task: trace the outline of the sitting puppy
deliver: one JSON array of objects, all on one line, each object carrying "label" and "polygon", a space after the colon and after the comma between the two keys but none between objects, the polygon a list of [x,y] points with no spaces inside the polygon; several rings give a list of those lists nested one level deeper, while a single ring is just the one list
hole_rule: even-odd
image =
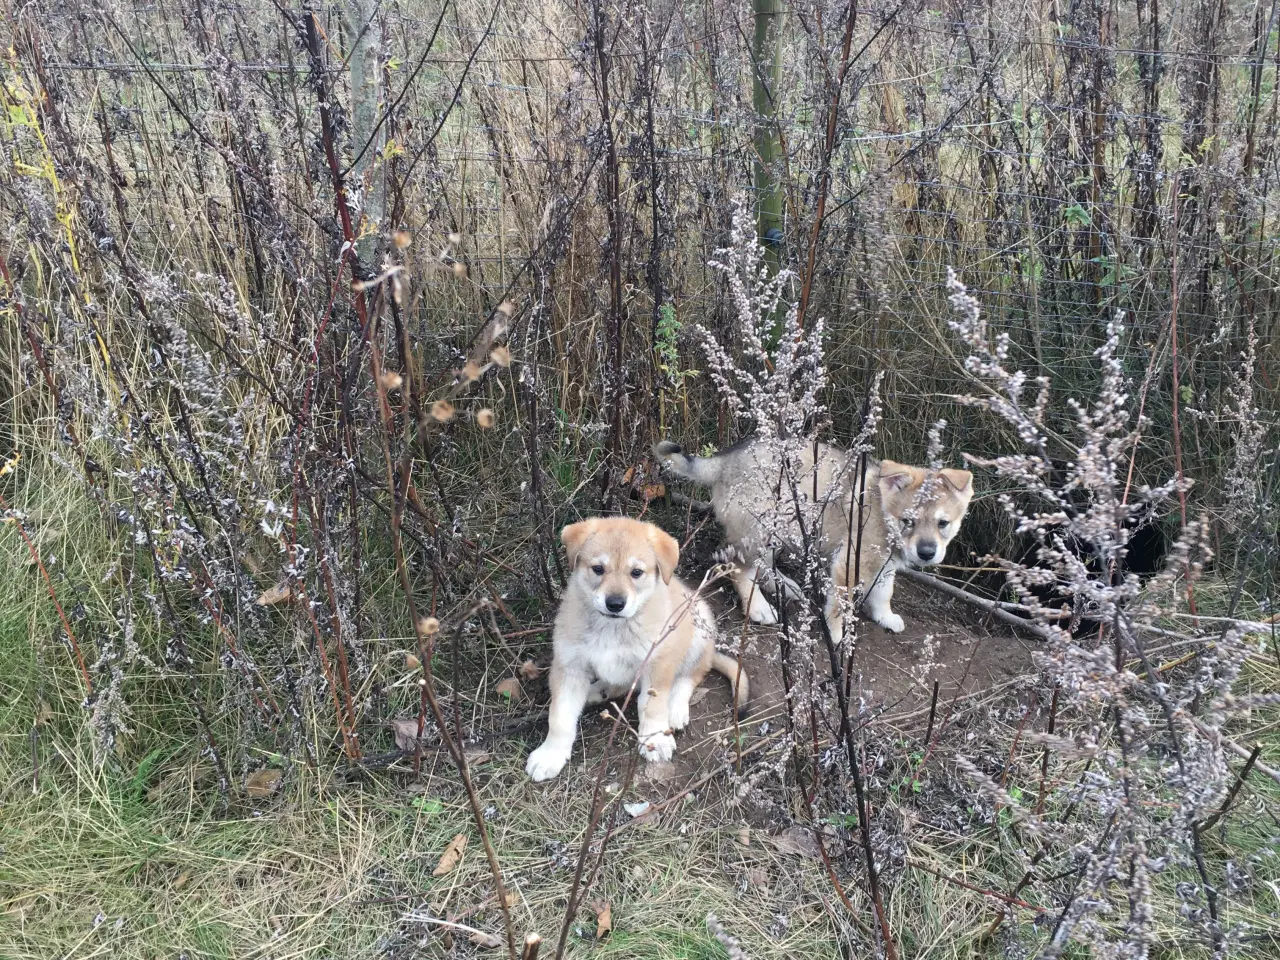
[{"label": "sitting puppy", "polygon": [[569,758],[584,705],[623,695],[636,684],[641,755],[652,761],[668,761],[676,749],[671,730],[685,727],[689,719],[690,696],[711,668],[725,675],[734,687],[734,707],[740,710],[749,697],[748,679],[735,660],[714,650],[714,619],[708,606],[674,574],[680,547],[672,537],[654,525],[626,518],[590,519],[564,528],[561,536],[572,572],[553,627],[553,660],[549,676],[551,696],[548,738],[527,758],[526,773],[537,782],[557,776]]},{"label": "sitting puppy", "polygon": [[[819,547],[830,562],[835,591],[828,599],[825,614],[834,640],[842,638],[838,595],[856,587],[862,590],[864,607],[872,620],[891,632],[901,632],[905,623],[890,607],[896,569],[910,565],[940,564],[965,515],[974,492],[971,472],[952,469],[930,471],[888,461],[866,461],[866,495],[856,524],[849,515],[858,511],[860,458],[829,445],[806,446],[792,470],[792,481],[785,481],[777,445],[751,437],[709,458],[686,455],[678,445],[664,440],[654,448],[655,455],[675,473],[711,487],[711,506],[742,561],[734,578],[745,613],[756,623],[777,623],[777,613],[759,589],[761,577],[771,574],[777,550],[799,546],[800,532],[795,503],[812,503],[819,514]],[[850,571],[857,553],[860,569]]]}]

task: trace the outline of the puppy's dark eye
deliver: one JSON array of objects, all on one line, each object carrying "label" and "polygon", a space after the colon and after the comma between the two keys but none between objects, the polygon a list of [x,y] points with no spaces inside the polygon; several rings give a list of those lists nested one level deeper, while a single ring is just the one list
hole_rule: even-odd
[{"label": "puppy's dark eye", "polygon": [[603,575],[604,571],[604,566],[600,564],[596,564],[592,566],[592,572],[598,576]]},{"label": "puppy's dark eye", "polygon": [[938,526],[940,530],[946,529],[950,522],[949,520],[943,519],[938,520]]},{"label": "puppy's dark eye", "polygon": [[638,568],[631,571],[631,575],[633,579],[637,579],[641,578],[644,574],[644,570]]},{"label": "puppy's dark eye", "polygon": [[902,528],[908,530],[914,527],[915,521],[911,519],[904,519],[902,522]]}]

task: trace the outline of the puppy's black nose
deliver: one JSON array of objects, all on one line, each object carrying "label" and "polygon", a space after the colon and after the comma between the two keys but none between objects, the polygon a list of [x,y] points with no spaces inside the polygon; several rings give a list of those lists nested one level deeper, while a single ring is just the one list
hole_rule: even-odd
[{"label": "puppy's black nose", "polygon": [[934,542],[923,541],[916,545],[916,552],[921,560],[926,562],[932,560],[935,556],[937,552],[937,546]]},{"label": "puppy's black nose", "polygon": [[615,613],[621,612],[625,607],[627,602],[626,597],[619,595],[607,595],[605,599],[605,605],[608,611]]}]

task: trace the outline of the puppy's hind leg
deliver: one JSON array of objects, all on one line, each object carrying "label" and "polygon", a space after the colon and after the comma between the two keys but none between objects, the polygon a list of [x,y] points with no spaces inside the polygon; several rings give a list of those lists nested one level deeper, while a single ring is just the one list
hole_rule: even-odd
[{"label": "puppy's hind leg", "polygon": [[777,612],[764,596],[759,583],[760,569],[758,565],[738,566],[734,574],[735,585],[745,614],[754,622],[765,625],[772,625],[778,622]]}]

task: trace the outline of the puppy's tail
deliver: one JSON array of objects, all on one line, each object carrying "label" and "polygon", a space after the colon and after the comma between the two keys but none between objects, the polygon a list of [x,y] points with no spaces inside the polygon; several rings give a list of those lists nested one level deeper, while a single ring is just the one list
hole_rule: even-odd
[{"label": "puppy's tail", "polygon": [[713,655],[712,668],[728,679],[733,689],[735,714],[740,719],[745,718],[750,696],[750,684],[745,668],[739,669],[739,662],[734,658],[722,653],[717,652]]},{"label": "puppy's tail", "polygon": [[653,449],[654,455],[674,473],[704,485],[711,486],[719,479],[721,467],[717,457],[707,458],[686,454],[679,445],[670,441],[660,441]]}]

